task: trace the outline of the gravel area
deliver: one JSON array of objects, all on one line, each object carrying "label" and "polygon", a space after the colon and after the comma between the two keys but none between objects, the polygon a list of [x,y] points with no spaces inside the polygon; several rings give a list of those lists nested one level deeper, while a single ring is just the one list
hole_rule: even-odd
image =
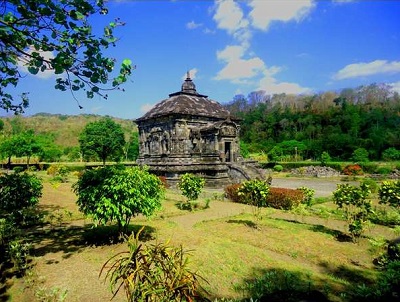
[{"label": "gravel area", "polygon": [[[331,196],[332,192],[336,190],[338,183],[345,183],[341,181],[333,179],[323,179],[319,178],[313,179],[307,178],[301,179],[303,178],[291,178],[273,178],[271,186],[275,187],[295,189],[302,186],[310,188],[315,190],[315,197],[326,197]],[[358,184],[358,182],[345,182],[354,185]]]}]

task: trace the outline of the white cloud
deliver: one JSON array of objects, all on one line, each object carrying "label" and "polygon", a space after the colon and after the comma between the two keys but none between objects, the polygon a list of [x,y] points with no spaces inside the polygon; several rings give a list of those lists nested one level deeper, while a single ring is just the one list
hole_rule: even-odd
[{"label": "white cloud", "polygon": [[310,12],[314,6],[313,0],[291,0],[281,1],[283,0],[267,1],[253,0],[248,3],[252,8],[250,15],[251,25],[256,28],[263,30],[267,30],[269,26],[272,21],[280,21],[287,22],[292,20],[299,21],[303,20]]},{"label": "white cloud", "polygon": [[240,29],[248,26],[248,21],[244,17],[243,12],[237,3],[232,0],[219,0],[215,2],[217,6],[215,15],[213,17],[217,24],[218,28],[226,30],[232,34],[236,31]]},{"label": "white cloud", "polygon": [[395,61],[389,62],[386,60],[377,60],[367,63],[360,63],[350,64],[346,66],[337,72],[333,77],[334,80],[340,80],[359,77],[369,76],[377,74],[381,74],[400,73],[400,61]]},{"label": "white cloud", "polygon": [[[193,68],[188,71],[189,75],[192,80],[196,79],[196,77],[198,70],[197,68]],[[186,79],[188,74],[186,73],[181,77],[182,81],[184,81]]]},{"label": "white cloud", "polygon": [[282,70],[282,69],[276,66],[272,66],[264,71],[264,77],[260,80],[258,90],[264,90],[268,94],[277,94],[281,93],[292,94],[299,94],[310,93],[312,89],[305,87],[301,87],[298,83],[282,82],[278,82],[273,76]]},{"label": "white cloud", "polygon": [[[35,50],[32,46],[26,51],[29,55],[35,52],[39,54],[44,60],[49,61],[54,58],[54,56],[53,52],[47,51],[39,51]],[[18,58],[18,65],[20,69],[22,72],[30,74],[28,70],[28,65],[30,58],[24,55]],[[36,75],[32,75],[39,78],[46,79],[51,77],[54,76],[54,72],[50,67],[42,72],[43,71],[39,71]]]},{"label": "white cloud", "polygon": [[396,92],[400,93],[400,81],[392,83],[391,83],[388,85],[392,86],[392,90]]},{"label": "white cloud", "polygon": [[148,103],[144,104],[140,107],[140,111],[143,113],[145,113],[152,109],[153,108],[155,104],[151,104]]},{"label": "white cloud", "polygon": [[258,57],[253,57],[248,59],[244,59],[243,56],[246,50],[246,48],[241,45],[228,45],[225,49],[221,51],[217,51],[217,58],[221,61],[226,63],[225,67],[221,70],[220,70],[215,78],[217,80],[230,80],[235,83],[241,83],[245,80],[254,77],[265,69],[265,65],[263,61]]},{"label": "white cloud", "polygon": [[191,21],[186,24],[186,28],[191,29],[195,29],[204,25],[201,23],[195,23],[195,21],[191,20],[193,21]]}]

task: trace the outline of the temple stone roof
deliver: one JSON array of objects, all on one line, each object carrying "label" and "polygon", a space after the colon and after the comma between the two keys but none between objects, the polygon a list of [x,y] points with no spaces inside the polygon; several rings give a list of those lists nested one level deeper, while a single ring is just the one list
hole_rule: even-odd
[{"label": "temple stone roof", "polygon": [[195,86],[188,73],[188,75],[182,86],[181,91],[170,94],[168,99],[163,100],[157,104],[143,116],[136,121],[140,121],[173,114],[179,114],[201,116],[226,119],[230,116],[229,111],[225,109],[222,105],[215,101],[211,100],[205,95],[198,94]]}]

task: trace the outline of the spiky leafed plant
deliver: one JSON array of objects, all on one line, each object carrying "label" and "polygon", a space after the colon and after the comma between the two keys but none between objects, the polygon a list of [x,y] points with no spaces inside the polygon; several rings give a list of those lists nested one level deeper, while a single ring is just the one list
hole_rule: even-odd
[{"label": "spiky leafed plant", "polygon": [[188,268],[188,252],[181,247],[177,248],[171,247],[166,243],[160,243],[145,245],[139,241],[139,236],[143,228],[135,235],[131,235],[126,239],[129,247],[129,251],[119,253],[110,258],[103,266],[100,272],[100,277],[105,271],[105,280],[109,279],[112,293],[114,298],[123,287],[128,301],[144,301],[148,302],[153,301],[161,302],[178,301],[208,301],[204,296],[206,292],[199,283],[199,279],[204,279]]}]

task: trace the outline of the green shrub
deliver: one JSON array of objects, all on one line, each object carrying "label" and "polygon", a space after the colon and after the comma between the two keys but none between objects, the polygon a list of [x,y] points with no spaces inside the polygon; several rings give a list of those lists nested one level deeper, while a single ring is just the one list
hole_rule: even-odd
[{"label": "green shrub", "polygon": [[69,168],[64,165],[58,164],[53,165],[52,163],[47,170],[47,174],[53,177],[52,181],[66,182],[67,180],[68,175],[70,171]]},{"label": "green shrub", "polygon": [[364,231],[365,230],[364,226],[368,219],[368,216],[372,211],[371,201],[368,198],[370,191],[367,184],[361,184],[359,188],[348,184],[338,184],[336,189],[333,193],[333,200],[337,207],[343,211],[343,217],[347,220],[349,233],[353,240],[354,241],[359,238]]},{"label": "green shrub", "polygon": [[188,201],[192,201],[197,200],[205,184],[205,182],[204,178],[199,177],[190,173],[186,173],[181,176],[178,184],[178,188],[182,191],[182,195],[186,197]]},{"label": "green shrub", "polygon": [[376,169],[376,173],[382,175],[389,175],[392,171],[392,169],[388,167],[380,167]]},{"label": "green shrub", "polygon": [[28,243],[25,243],[19,240],[14,240],[10,242],[9,242],[8,246],[7,251],[12,262],[14,266],[14,270],[19,273],[23,273],[29,266],[29,260],[30,250],[32,249],[32,245]]},{"label": "green shrub", "polygon": [[366,178],[361,181],[361,184],[368,185],[369,189],[370,189],[371,193],[377,193],[379,188],[379,186],[377,182],[373,179],[369,178]]},{"label": "green shrub", "polygon": [[377,209],[375,208],[370,214],[368,218],[371,222],[375,224],[393,227],[397,225],[400,225],[400,213],[397,211],[382,209]]},{"label": "green shrub", "polygon": [[74,191],[78,196],[77,204],[81,212],[93,218],[96,224],[105,224],[109,222],[116,221],[120,231],[125,231],[129,225],[131,218],[139,214],[150,216],[153,212],[161,207],[161,201],[164,196],[164,188],[158,177],[149,173],[147,169],[138,167],[126,168],[120,166],[106,167],[86,171],[73,186]]},{"label": "green shrub", "polygon": [[266,198],[268,195],[270,187],[267,181],[255,179],[251,179],[242,183],[238,190],[238,195],[244,198],[243,199],[244,203],[255,206],[259,208],[265,206],[266,206]]},{"label": "green shrub", "polygon": [[337,171],[342,171],[342,164],[341,164],[337,162],[328,162],[327,161],[326,166],[331,168]]},{"label": "green shrub", "polygon": [[391,147],[383,151],[382,155],[382,159],[386,161],[400,160],[400,151],[395,148]]},{"label": "green shrub", "polygon": [[311,206],[313,203],[315,191],[314,189],[311,189],[303,186],[296,189],[302,191],[303,195],[303,199],[302,199],[301,203],[308,205],[306,206]]},{"label": "green shrub", "polygon": [[19,225],[23,224],[26,221],[30,220],[30,216],[36,209],[39,199],[42,195],[42,189],[43,187],[40,179],[33,175],[26,173],[14,173],[8,174],[0,175],[0,215],[7,216],[15,223]]},{"label": "green shrub", "polygon": [[274,171],[278,172],[282,172],[283,170],[283,166],[281,165],[275,165],[273,168]]},{"label": "green shrub", "polygon": [[158,243],[146,245],[139,242],[140,229],[136,237],[130,236],[127,241],[129,249],[129,252],[122,252],[110,258],[103,266],[101,270],[100,275],[105,271],[105,278],[109,279],[114,298],[122,287],[125,292],[128,301],[136,301],[140,302],[155,301],[165,302],[176,301],[200,301],[204,291],[199,282],[200,276],[189,269],[188,264],[188,252],[183,250],[182,246],[178,248],[171,247],[166,244]]},{"label": "green shrub", "polygon": [[359,164],[364,172],[372,174],[372,173],[376,173],[378,168],[378,164],[377,163],[365,162],[364,162]]},{"label": "green shrub", "polygon": [[26,169],[24,167],[20,166],[15,166],[13,169],[14,172],[16,173],[20,173],[24,171]]},{"label": "green shrub", "polygon": [[364,148],[357,148],[352,154],[352,158],[353,162],[358,163],[368,162],[369,160],[369,151]]},{"label": "green shrub", "polygon": [[320,157],[321,164],[322,166],[326,166],[328,162],[332,161],[331,160],[331,157],[328,152],[324,151],[324,153],[323,151]]},{"label": "green shrub", "polygon": [[379,302],[394,301],[398,301],[398,296],[400,289],[399,287],[400,283],[400,261],[391,261],[382,271],[379,275],[377,280],[374,284],[369,286],[364,284],[360,285],[354,286],[351,291],[352,301],[372,301]]},{"label": "green shrub", "polygon": [[266,206],[275,208],[280,209],[288,210],[299,205],[302,201],[304,197],[303,191],[293,189],[281,188],[271,187],[268,195],[266,199]]},{"label": "green shrub", "polygon": [[379,195],[379,199],[381,204],[387,204],[395,208],[400,208],[400,180],[396,181],[385,181],[382,183],[378,193]]}]

